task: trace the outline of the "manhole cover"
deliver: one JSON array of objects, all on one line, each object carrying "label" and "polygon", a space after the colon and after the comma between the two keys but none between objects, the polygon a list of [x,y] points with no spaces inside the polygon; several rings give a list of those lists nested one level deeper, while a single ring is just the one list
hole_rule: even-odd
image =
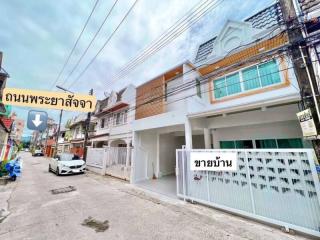
[{"label": "manhole cover", "polygon": [[76,191],[76,188],[73,186],[69,186],[67,187],[55,189],[50,190],[52,194],[58,194],[65,193],[69,192]]},{"label": "manhole cover", "polygon": [[81,225],[89,227],[95,229],[96,232],[103,232],[109,228],[109,222],[108,220],[102,221],[97,220],[89,216],[87,219],[85,219]]}]

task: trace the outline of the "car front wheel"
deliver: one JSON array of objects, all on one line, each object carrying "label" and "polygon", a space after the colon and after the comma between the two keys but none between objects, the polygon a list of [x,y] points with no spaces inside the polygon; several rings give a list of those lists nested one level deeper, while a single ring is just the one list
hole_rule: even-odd
[{"label": "car front wheel", "polygon": [[49,163],[48,172],[51,172],[51,167]]},{"label": "car front wheel", "polygon": [[60,174],[58,166],[56,170],[56,175],[59,176]]}]

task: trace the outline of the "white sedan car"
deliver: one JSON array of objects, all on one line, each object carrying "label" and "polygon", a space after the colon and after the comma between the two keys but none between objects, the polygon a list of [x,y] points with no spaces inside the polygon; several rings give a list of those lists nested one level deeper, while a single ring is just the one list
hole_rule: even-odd
[{"label": "white sedan car", "polygon": [[49,159],[49,172],[53,171],[54,172],[55,172],[57,176],[66,174],[83,173],[84,173],[85,169],[86,166],[84,161],[79,158],[78,156],[68,153],[63,153],[54,158]]}]

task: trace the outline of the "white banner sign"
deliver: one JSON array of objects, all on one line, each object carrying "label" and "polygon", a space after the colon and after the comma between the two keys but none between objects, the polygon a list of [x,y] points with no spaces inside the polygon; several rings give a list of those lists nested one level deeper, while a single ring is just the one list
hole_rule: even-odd
[{"label": "white banner sign", "polygon": [[197,152],[195,151],[190,153],[190,158],[191,160],[190,167],[192,171],[236,171],[237,169],[237,153],[235,152]]},{"label": "white banner sign", "polygon": [[300,122],[301,127],[303,134],[304,137],[312,137],[312,136],[316,137],[317,135],[317,130],[313,119],[312,114],[310,109],[307,109],[296,114]]}]

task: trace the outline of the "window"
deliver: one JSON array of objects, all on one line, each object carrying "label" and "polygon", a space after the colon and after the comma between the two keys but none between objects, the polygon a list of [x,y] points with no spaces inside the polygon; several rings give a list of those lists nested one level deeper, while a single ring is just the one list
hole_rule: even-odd
[{"label": "window", "polygon": [[226,77],[226,84],[228,96],[229,95],[235,94],[241,92],[241,88],[240,81],[239,73],[235,73],[237,74],[233,74]]},{"label": "window", "polygon": [[103,128],[105,127],[105,118],[102,118],[101,120],[100,127]]},{"label": "window", "polygon": [[227,96],[225,81],[225,78],[221,78],[214,81],[214,93],[216,99],[221,98]]},{"label": "window", "polygon": [[199,79],[196,79],[196,87],[197,95],[200,99],[202,96],[201,87],[201,83]]},{"label": "window", "polygon": [[220,141],[220,148],[223,149],[234,149],[235,147],[235,142],[233,141]]},{"label": "window", "polygon": [[237,140],[236,142],[235,140],[236,148],[241,149],[251,149],[253,148],[253,144],[252,140]]},{"label": "window", "polygon": [[244,88],[245,90],[249,90],[254,89],[260,87],[260,82],[258,72],[258,70],[256,66],[243,70],[245,71],[242,71],[242,75],[244,84]]},{"label": "window", "polygon": [[214,95],[216,99],[218,99],[226,96],[233,95],[238,93],[243,92],[276,84],[281,82],[281,79],[277,62],[274,59],[265,63],[250,67],[236,73],[229,75],[223,77],[215,80],[213,80],[214,90]]},{"label": "window", "polygon": [[262,140],[258,140],[254,141],[256,142],[256,148],[261,149],[277,148],[277,144],[275,139],[264,139]]},{"label": "window", "polygon": [[278,147],[279,148],[303,148],[303,144],[301,139],[297,138],[294,138],[290,139],[277,139]]},{"label": "window", "polygon": [[277,64],[275,60],[272,60],[272,61],[259,65],[259,70],[261,81],[261,83],[262,87],[270,85],[281,82],[279,71]]},{"label": "window", "polygon": [[252,140],[238,140],[234,141],[220,141],[220,148],[223,149],[235,149],[233,148],[244,149],[253,148],[253,145]]}]

